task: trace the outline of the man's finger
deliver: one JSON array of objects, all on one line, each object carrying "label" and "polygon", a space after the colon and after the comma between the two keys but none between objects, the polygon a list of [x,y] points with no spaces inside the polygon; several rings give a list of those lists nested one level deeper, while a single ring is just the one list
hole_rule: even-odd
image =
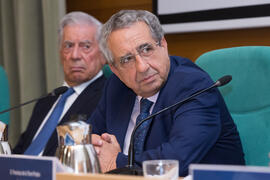
[{"label": "man's finger", "polygon": [[91,139],[92,137],[92,144],[95,146],[102,146],[103,142],[102,144],[102,140],[100,136],[96,134],[92,134]]},{"label": "man's finger", "polygon": [[108,134],[109,133],[105,133],[101,135],[101,138],[105,141],[109,143],[113,142],[111,140],[112,135]]}]

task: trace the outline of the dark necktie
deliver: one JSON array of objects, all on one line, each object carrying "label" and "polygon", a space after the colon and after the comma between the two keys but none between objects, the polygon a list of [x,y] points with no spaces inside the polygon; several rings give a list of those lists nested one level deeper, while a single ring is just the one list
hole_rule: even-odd
[{"label": "dark necktie", "polygon": [[43,127],[37,136],[24,153],[24,154],[29,155],[38,155],[45,147],[48,141],[52,134],[55,130],[58,123],[60,117],[62,113],[66,100],[70,95],[74,93],[74,89],[73,88],[69,88],[60,98],[58,102],[50,116],[47,120]]},{"label": "dark necktie", "polygon": [[[150,122],[148,119],[147,121],[143,122],[143,123],[137,130],[135,134],[134,143],[134,150],[135,156],[141,154],[143,150],[144,142],[146,134],[147,133]],[[142,120],[149,116],[150,112],[150,109],[153,103],[147,99],[142,98],[140,102],[140,113],[138,116],[136,120],[136,125]]]}]

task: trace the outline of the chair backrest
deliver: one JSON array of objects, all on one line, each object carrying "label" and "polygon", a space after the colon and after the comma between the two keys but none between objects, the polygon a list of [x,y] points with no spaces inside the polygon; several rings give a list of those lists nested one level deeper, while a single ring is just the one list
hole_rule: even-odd
[{"label": "chair backrest", "polygon": [[[2,111],[9,108],[10,106],[10,101],[9,88],[8,79],[6,74],[3,68],[0,65],[0,111]],[[5,113],[0,115],[0,121],[4,122],[6,124],[10,123],[9,122],[10,116],[9,112]]]},{"label": "chair backrest", "polygon": [[230,112],[237,126],[244,150],[246,163],[247,165],[268,166],[269,162],[268,154],[270,151],[270,77],[270,47],[264,46],[245,46],[241,47],[227,48],[212,51],[205,53],[194,62],[207,72],[209,73],[213,80],[216,80],[224,75],[232,75],[232,81],[227,85],[220,88],[220,90],[224,98]]},{"label": "chair backrest", "polygon": [[112,73],[112,72],[109,66],[110,65],[105,64],[107,65],[104,65],[104,67],[102,69],[104,75],[107,79]]}]

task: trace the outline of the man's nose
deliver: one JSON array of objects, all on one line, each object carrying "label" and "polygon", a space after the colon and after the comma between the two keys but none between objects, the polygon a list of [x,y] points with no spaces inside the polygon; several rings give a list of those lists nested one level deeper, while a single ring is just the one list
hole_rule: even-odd
[{"label": "man's nose", "polygon": [[136,59],[135,63],[136,69],[138,72],[146,72],[148,70],[149,66],[150,65],[146,62],[148,61],[145,61],[138,53],[135,57]]},{"label": "man's nose", "polygon": [[79,47],[77,46],[75,46],[72,51],[71,58],[72,56],[72,59],[76,60],[81,58],[81,52]]}]

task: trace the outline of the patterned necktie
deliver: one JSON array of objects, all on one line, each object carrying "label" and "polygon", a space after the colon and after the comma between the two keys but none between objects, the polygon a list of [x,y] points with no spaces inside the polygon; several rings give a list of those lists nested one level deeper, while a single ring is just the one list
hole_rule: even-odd
[{"label": "patterned necktie", "polygon": [[55,130],[58,123],[60,117],[62,113],[66,100],[70,95],[74,93],[74,89],[73,88],[69,88],[61,97],[58,102],[53,111],[41,130],[37,136],[24,153],[24,154],[29,155],[38,155],[45,147],[48,141],[52,134]]},{"label": "patterned necktie", "polygon": [[[135,156],[141,154],[143,150],[144,142],[146,134],[147,133],[150,122],[150,120],[146,120],[146,121],[141,124],[141,125],[137,130],[135,134],[134,143],[134,150]],[[147,99],[142,98],[140,102],[140,113],[137,118],[136,121],[136,125],[141,121],[147,117],[148,117],[150,113],[150,109],[153,103]]]}]

